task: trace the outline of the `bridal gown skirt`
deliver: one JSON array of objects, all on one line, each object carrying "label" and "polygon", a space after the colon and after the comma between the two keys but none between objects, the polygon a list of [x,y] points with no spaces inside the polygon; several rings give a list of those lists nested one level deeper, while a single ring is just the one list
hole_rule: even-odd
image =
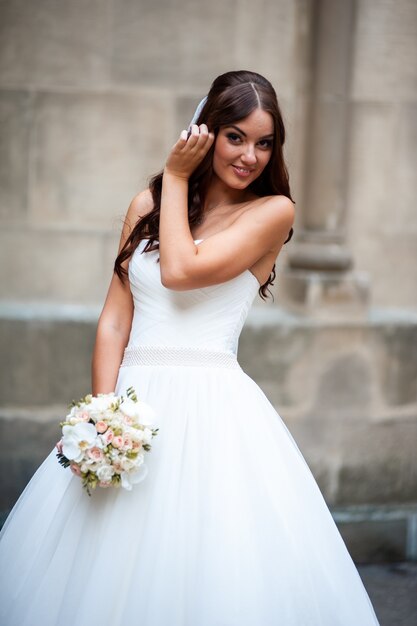
[{"label": "bridal gown skirt", "polygon": [[133,385],[139,398],[151,404],[158,414],[154,425],[160,429],[147,456],[148,476],[130,492],[114,489],[97,489],[90,498],[82,489],[80,480],[58,464],[54,449],[35,473],[6,522],[1,535],[0,623],[4,626],[369,626],[378,624],[365,589],[309,469],[286,426],[258,385],[241,369],[234,355],[195,349],[132,350],[130,361],[120,368],[117,391],[122,392]]}]

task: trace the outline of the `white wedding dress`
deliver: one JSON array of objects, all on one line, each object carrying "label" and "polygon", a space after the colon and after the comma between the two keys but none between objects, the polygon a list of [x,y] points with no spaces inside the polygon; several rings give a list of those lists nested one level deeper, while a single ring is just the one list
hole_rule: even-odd
[{"label": "white wedding dress", "polygon": [[98,488],[90,498],[82,489],[80,479],[59,465],[54,448],[32,478],[8,518],[1,534],[0,624],[6,626],[377,626],[378,622],[362,582],[311,473],[286,426],[258,385],[242,370],[236,358],[239,335],[260,284],[249,270],[222,284],[185,291],[170,290],[161,285],[157,251],[140,254],[146,242],[142,241],[130,261],[129,274],[135,305],[135,312],[129,343],[118,378],[117,393],[133,385],[139,398],[152,405],[158,415],[154,425],[160,429],[147,456],[148,476],[131,491]]}]

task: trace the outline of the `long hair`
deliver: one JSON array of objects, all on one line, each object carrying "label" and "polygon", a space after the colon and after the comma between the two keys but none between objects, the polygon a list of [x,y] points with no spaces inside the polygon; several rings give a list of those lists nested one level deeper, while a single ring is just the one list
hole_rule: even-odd
[{"label": "long hair", "polygon": [[[249,185],[249,189],[258,196],[283,195],[291,199],[288,174],[283,155],[283,147],[285,140],[285,129],[275,90],[267,79],[255,72],[241,70],[228,72],[217,77],[212,84],[205,103],[196,122],[198,125],[205,123],[217,138],[220,127],[234,123],[250,115],[255,109],[260,108],[272,115],[274,126],[274,139],[270,160],[258,178]],[[115,261],[114,270],[123,282],[128,272],[121,264],[130,258],[141,240],[148,239],[143,252],[159,249],[159,224],[163,171],[151,178],[149,186],[153,200],[154,208],[136,223]],[[206,197],[213,174],[212,164],[215,141],[209,151],[189,179],[188,194],[188,218],[190,227],[197,224],[202,216]],[[265,300],[268,286],[273,285],[276,275],[274,263],[269,279],[259,289],[260,296]],[[292,227],[284,244],[291,239],[293,232]]]}]

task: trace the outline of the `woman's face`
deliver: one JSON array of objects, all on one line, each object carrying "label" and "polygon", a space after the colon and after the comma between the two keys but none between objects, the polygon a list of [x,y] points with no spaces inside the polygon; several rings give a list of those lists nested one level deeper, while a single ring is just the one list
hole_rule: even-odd
[{"label": "woman's face", "polygon": [[274,139],[274,125],[272,115],[258,108],[245,118],[230,125],[221,127],[216,138],[213,156],[213,169],[216,176],[228,186],[234,189],[246,189],[253,181],[259,177],[271,158]]}]

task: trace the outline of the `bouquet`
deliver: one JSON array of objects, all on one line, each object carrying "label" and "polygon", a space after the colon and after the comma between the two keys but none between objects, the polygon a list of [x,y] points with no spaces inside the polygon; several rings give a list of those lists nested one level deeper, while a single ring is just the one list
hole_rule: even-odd
[{"label": "bouquet", "polygon": [[73,473],[81,478],[83,486],[89,496],[96,487],[121,487],[130,491],[133,485],[142,481],[148,472],[144,462],[145,452],[151,451],[151,441],[160,429],[151,427],[155,414],[153,409],[143,401],[139,401],[133,388],[129,387],[126,397],[110,394],[87,395],[79,401],[71,404],[71,410],[64,421],[59,424],[62,428],[62,437],[56,445],[58,461],[65,468],[69,467]]}]

